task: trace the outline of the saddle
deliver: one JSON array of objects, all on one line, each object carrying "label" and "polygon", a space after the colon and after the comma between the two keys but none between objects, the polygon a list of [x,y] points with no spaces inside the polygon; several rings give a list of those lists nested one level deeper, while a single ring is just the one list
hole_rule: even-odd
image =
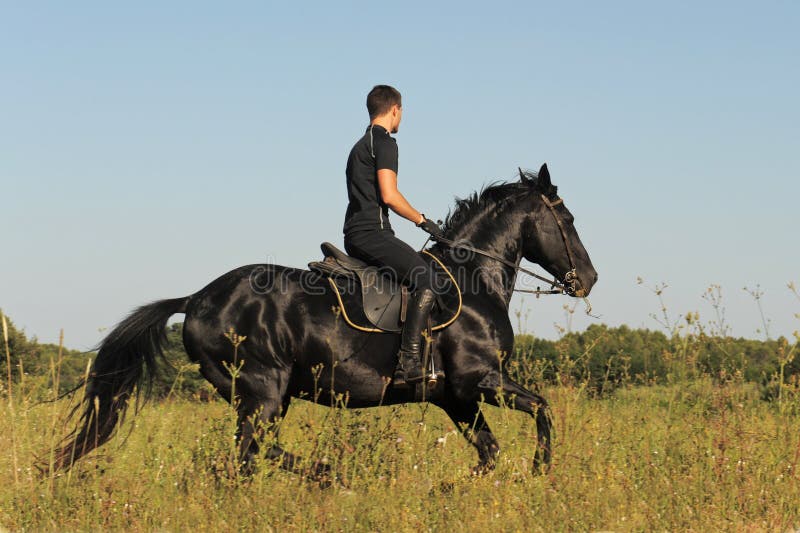
[{"label": "saddle", "polygon": [[[397,333],[401,332],[406,313],[408,298],[408,289],[393,278],[381,272],[379,268],[348,255],[329,242],[320,244],[324,260],[308,263],[309,269],[326,276],[336,295],[343,318],[351,326],[359,330],[376,332]],[[436,268],[435,272],[443,271],[450,280],[446,294],[437,296],[437,301],[431,314],[431,330],[441,329],[452,323],[461,311],[461,293],[451,273],[429,252],[421,252],[425,260],[431,264],[431,268]]]}]

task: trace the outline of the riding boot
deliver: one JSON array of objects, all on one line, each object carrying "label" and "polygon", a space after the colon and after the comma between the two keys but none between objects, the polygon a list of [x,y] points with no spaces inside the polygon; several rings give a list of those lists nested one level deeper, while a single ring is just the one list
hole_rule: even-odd
[{"label": "riding boot", "polygon": [[398,354],[399,360],[394,374],[393,381],[395,386],[402,386],[406,384],[413,384],[421,381],[425,374],[421,357],[422,347],[422,332],[430,313],[435,300],[435,293],[428,288],[415,291],[409,303],[406,320],[403,326],[400,349]]}]

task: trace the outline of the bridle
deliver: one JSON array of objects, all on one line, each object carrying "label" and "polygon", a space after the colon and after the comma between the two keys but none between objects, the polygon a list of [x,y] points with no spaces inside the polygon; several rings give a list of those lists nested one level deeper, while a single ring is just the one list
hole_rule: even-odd
[{"label": "bridle", "polygon": [[577,276],[573,253],[568,240],[562,219],[554,208],[564,201],[560,197],[551,202],[546,195],[542,194],[540,196],[554,218],[560,231],[567,254],[570,269],[566,272],[563,282],[553,279],[546,278],[532,271],[490,252],[476,248],[462,241],[453,241],[442,236],[433,238],[438,242],[445,244],[453,248],[464,249],[479,254],[497,261],[513,269],[517,272],[522,272],[537,279],[548,283],[551,288],[543,291],[539,286],[536,290],[514,288],[513,291],[534,294],[538,297],[544,294],[566,294],[581,297],[583,289]]},{"label": "bridle", "polygon": [[541,198],[553,216],[559,228],[566,251],[570,269],[565,275],[564,279],[564,283],[567,293],[579,297],[583,297],[583,290],[580,285],[580,281],[577,275],[573,253],[568,239],[566,233],[562,219],[558,215],[554,207],[563,203],[563,199],[559,197],[555,200],[551,202],[545,194],[540,194]]}]

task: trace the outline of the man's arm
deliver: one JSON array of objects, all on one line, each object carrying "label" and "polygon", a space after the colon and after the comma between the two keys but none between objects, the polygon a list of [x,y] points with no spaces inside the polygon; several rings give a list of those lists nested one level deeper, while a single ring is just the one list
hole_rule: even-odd
[{"label": "man's arm", "polygon": [[377,176],[382,201],[394,212],[417,225],[421,223],[424,219],[423,215],[409,204],[397,187],[397,173],[390,169],[378,169]]}]

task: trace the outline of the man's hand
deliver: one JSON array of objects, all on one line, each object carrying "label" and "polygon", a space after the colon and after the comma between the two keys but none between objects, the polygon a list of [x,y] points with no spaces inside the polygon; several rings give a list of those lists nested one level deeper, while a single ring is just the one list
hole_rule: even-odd
[{"label": "man's hand", "polygon": [[416,225],[431,235],[435,239],[443,237],[444,233],[441,227],[435,222],[426,218],[423,214],[423,220]]}]

